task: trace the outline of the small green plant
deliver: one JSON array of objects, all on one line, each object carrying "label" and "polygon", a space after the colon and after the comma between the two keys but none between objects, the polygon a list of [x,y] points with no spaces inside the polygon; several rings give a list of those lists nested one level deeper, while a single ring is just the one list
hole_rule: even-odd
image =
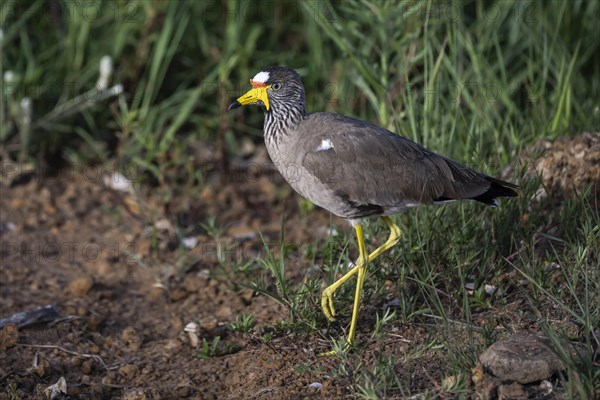
[{"label": "small green plant", "polygon": [[384,313],[381,317],[377,313],[376,320],[373,335],[374,340],[380,340],[384,338],[386,333],[386,328],[391,322],[395,320],[396,312],[391,310],[390,308],[387,308]]},{"label": "small green plant", "polygon": [[472,295],[469,299],[470,307],[473,308],[481,307],[482,308],[489,308],[491,305],[491,297],[486,293],[484,285],[474,290]]},{"label": "small green plant", "polygon": [[297,314],[297,301],[294,290],[288,284],[285,279],[285,253],[283,227],[283,220],[282,222],[281,237],[279,243],[279,257],[276,258],[261,232],[260,234],[264,249],[266,253],[266,258],[260,258],[259,262],[272,276],[275,280],[276,291],[272,291],[256,284],[252,288],[258,292],[268,296],[287,307],[293,320]]},{"label": "small green plant", "polygon": [[202,343],[201,348],[198,353],[198,358],[205,359],[212,358],[235,353],[241,350],[242,346],[237,345],[233,345],[229,343],[222,343],[220,336],[216,336],[211,342],[205,338],[202,339]]},{"label": "small green plant", "polygon": [[235,321],[230,323],[226,324],[226,326],[230,331],[243,333],[247,333],[252,332],[254,324],[254,316],[251,314],[242,313],[242,314],[237,316]]},{"label": "small green plant", "polygon": [[201,223],[200,225],[212,239],[218,242],[222,238],[225,231],[225,227],[219,226],[217,224],[215,216],[209,216],[205,223]]},{"label": "small green plant", "polygon": [[13,382],[11,382],[11,383],[7,385],[5,394],[6,394],[8,400],[17,400],[21,399],[21,397],[17,384]]},{"label": "small green plant", "polygon": [[397,363],[394,357],[389,354],[379,354],[374,361],[374,364],[371,368],[364,370],[358,380],[357,387],[357,393],[359,398],[364,400],[387,398],[390,392],[397,390],[401,387],[400,379],[396,370]]},{"label": "small green plant", "polygon": [[272,289],[270,284],[264,281],[252,282],[245,287],[271,298],[286,307],[289,311],[292,325],[301,322],[301,325],[312,330],[316,330],[316,308],[313,299],[319,289],[319,282],[314,279],[305,279],[303,283],[297,288],[292,287],[285,279],[285,263],[289,248],[285,246],[284,240],[283,217],[282,215],[281,228],[281,236],[278,244],[279,248],[279,253],[278,258],[273,252],[261,232],[261,238],[266,256],[258,259],[260,265],[264,267],[274,279],[274,283],[275,289]]},{"label": "small green plant", "polygon": [[260,336],[260,340],[263,345],[268,345],[274,337],[275,336],[273,332],[267,332]]},{"label": "small green plant", "polygon": [[199,358],[205,359],[219,356],[220,354],[219,345],[221,340],[221,336],[217,336],[210,342],[204,338],[202,340],[202,348],[200,349],[198,354]]},{"label": "small green plant", "polygon": [[200,225],[213,240],[215,244],[216,248],[215,248],[217,260],[221,267],[225,267],[227,261],[225,256],[226,254],[226,248],[223,242],[222,238],[225,231],[225,227],[219,226],[217,224],[215,216],[209,216],[205,223],[201,223]]}]

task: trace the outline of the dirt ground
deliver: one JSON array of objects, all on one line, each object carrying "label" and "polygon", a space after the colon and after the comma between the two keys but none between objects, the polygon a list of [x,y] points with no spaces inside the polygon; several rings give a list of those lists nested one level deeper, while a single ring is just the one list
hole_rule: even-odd
[{"label": "dirt ground", "polygon": [[[335,376],[336,359],[315,356],[331,346],[327,338],[340,333],[327,326],[309,338],[278,335],[265,345],[255,334],[232,333],[224,327],[242,313],[255,315],[255,331],[289,319],[287,311],[275,301],[232,283],[237,277],[227,276],[228,269],[220,267],[219,249],[228,248],[226,265],[263,254],[259,228],[268,244],[278,242],[284,203],[286,212],[284,222],[286,241],[293,243],[311,243],[327,238],[331,221],[329,214],[322,210],[303,211],[298,199],[277,175],[265,170],[253,175],[215,174],[210,184],[175,195],[154,185],[133,193],[114,184],[120,178],[91,167],[70,166],[53,176],[36,170],[18,181],[1,183],[1,220],[0,319],[45,305],[53,305],[63,319],[17,330],[4,327],[0,344],[0,398],[39,398],[46,388],[64,377],[69,389],[66,398],[97,399],[159,399],[180,398],[211,399],[268,399],[343,398],[353,395],[350,382]],[[374,360],[382,347],[401,358],[405,349],[427,339],[427,332],[421,326],[407,326],[401,335],[389,335],[384,341],[369,346],[363,357],[366,366]],[[198,322],[200,339],[221,338],[227,354],[201,358],[183,328],[190,322]],[[433,387],[442,379],[431,366],[438,361],[425,354],[409,373],[413,389]],[[304,257],[292,257],[286,266],[289,281],[300,282],[310,266]],[[225,227],[219,235],[200,225],[212,215],[218,216],[216,226]],[[345,227],[343,220],[333,220],[339,230]],[[364,315],[369,315],[369,305],[363,305]]]},{"label": "dirt ground", "polygon": [[[224,256],[228,264],[265,255],[258,229],[276,253],[281,227],[281,214],[285,202],[286,216],[284,224],[287,243],[309,243],[326,238],[330,223],[330,215],[322,210],[312,210],[309,217],[298,209],[298,199],[277,175],[265,170],[251,176],[235,166],[230,166],[226,177],[219,173],[200,192],[168,202],[158,188],[145,188],[141,196],[112,188],[122,178],[92,167],[71,166],[52,177],[39,170],[2,188],[2,252],[0,317],[4,318],[45,305],[53,305],[64,319],[51,326],[40,324],[22,329],[3,329],[0,368],[0,397],[37,398],[62,376],[72,398],[200,398],[204,399],[243,398],[302,398],[318,395],[310,383],[317,382],[323,385],[318,391],[319,398],[340,398],[347,394],[346,383],[323,379],[297,370],[304,364],[326,369],[333,360],[314,356],[316,352],[326,350],[330,344],[325,338],[339,334],[335,332],[312,339],[310,345],[287,336],[276,337],[266,345],[254,336],[231,333],[223,326],[243,313],[255,315],[256,329],[289,319],[287,311],[275,301],[232,284],[219,268],[219,248],[227,248]],[[183,328],[190,322],[199,322],[199,336],[210,341],[221,336],[225,355],[200,359]],[[289,281],[299,281],[306,273],[306,266],[300,258],[292,256],[286,266]],[[226,227],[218,237],[198,224],[217,214],[217,226]],[[197,244],[185,250],[180,244],[183,236],[196,238]],[[190,222],[188,232],[179,231],[170,221],[179,218],[183,224]]]},{"label": "dirt ground", "polygon": [[[188,208],[188,218],[196,213],[199,223],[210,215],[219,215],[218,224],[230,227],[216,240],[198,227],[187,234],[199,242],[185,252],[178,244],[180,235],[166,217],[164,202],[149,190],[146,198],[138,199],[133,195],[108,188],[105,181],[110,172],[100,172],[89,167],[72,167],[55,176],[33,175],[27,183],[2,188],[2,254],[0,315],[4,318],[18,312],[49,304],[55,305],[61,316],[72,316],[54,326],[19,330],[15,337],[5,338],[0,361],[0,386],[5,388],[15,383],[20,396],[38,393],[64,375],[69,394],[78,398],[111,398],[122,395],[128,398],[174,398],[191,396],[197,398],[291,398],[309,395],[310,376],[293,371],[294,365],[310,362],[311,358],[292,341],[275,340],[267,346],[251,338],[226,337],[228,344],[235,343],[242,349],[228,356],[200,359],[184,331],[185,324],[200,321],[200,336],[209,339],[227,334],[223,325],[242,313],[253,314],[258,325],[288,318],[285,309],[266,297],[253,295],[250,290],[237,290],[222,276],[214,279],[211,272],[218,265],[217,246],[238,242],[227,258],[253,257],[261,248],[258,226],[268,240],[276,241],[279,236],[282,207],[275,197],[278,184],[267,176],[241,184],[237,178],[222,186],[210,185],[186,204],[176,204],[177,212]],[[286,221],[286,233],[290,240],[310,239],[310,227],[329,227],[329,215],[317,210],[300,225]],[[325,386],[324,391],[335,395],[341,389]]]}]

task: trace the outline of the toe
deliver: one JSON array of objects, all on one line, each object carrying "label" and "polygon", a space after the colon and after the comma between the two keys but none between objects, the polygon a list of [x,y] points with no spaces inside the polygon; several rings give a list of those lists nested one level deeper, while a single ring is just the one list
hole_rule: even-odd
[{"label": "toe", "polygon": [[324,313],[326,317],[329,321],[334,321],[335,319],[335,310],[333,306],[333,300],[332,296],[328,293],[324,292],[322,298],[322,308]]}]

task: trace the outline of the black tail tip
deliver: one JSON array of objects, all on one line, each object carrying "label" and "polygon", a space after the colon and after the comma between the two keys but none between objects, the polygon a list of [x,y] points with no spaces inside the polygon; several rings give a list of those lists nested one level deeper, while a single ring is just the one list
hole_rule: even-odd
[{"label": "black tail tip", "polygon": [[499,204],[498,197],[517,197],[519,194],[519,186],[511,183],[498,180],[491,178],[491,183],[490,187],[487,191],[472,199],[482,203],[487,204],[493,207],[497,207]]}]

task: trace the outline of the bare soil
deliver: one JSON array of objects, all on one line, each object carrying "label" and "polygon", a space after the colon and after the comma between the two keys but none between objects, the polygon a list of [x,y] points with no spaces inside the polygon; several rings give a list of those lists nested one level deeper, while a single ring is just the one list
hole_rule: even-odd
[{"label": "bare soil", "polygon": [[[0,182],[0,236],[2,240],[0,279],[0,319],[52,303],[65,319],[22,329],[5,326],[0,335],[0,399],[40,398],[46,388],[64,377],[68,387],[66,398],[97,399],[160,399],[183,398],[206,399],[267,399],[346,398],[354,396],[352,377],[362,371],[349,371],[338,375],[339,363],[336,358],[317,356],[332,346],[328,338],[342,335],[347,320],[329,326],[323,319],[317,333],[301,336],[276,333],[266,344],[257,332],[289,319],[287,310],[266,296],[258,295],[238,284],[246,280],[233,265],[264,254],[259,228],[269,246],[276,252],[283,221],[287,242],[300,244],[286,265],[289,282],[298,283],[314,268],[309,257],[303,257],[304,245],[327,239],[332,217],[321,209],[304,211],[298,198],[278,175],[266,170],[229,174],[212,176],[209,184],[174,193],[174,189],[151,184],[135,192],[117,190],[106,184],[107,173],[94,168],[73,166],[52,177],[38,171],[16,181]],[[408,325],[378,341],[370,342],[359,356],[364,370],[373,365],[383,349],[397,360],[397,372],[413,390],[439,388],[445,377],[444,354],[436,349],[424,350],[419,360],[405,360],[408,350],[428,341],[434,326]],[[199,337],[210,343],[218,336],[222,338],[213,357],[200,357],[202,342],[194,349],[184,328],[191,321],[199,323]],[[243,313],[255,315],[254,334],[233,333],[224,326]],[[375,305],[363,305],[361,330],[368,332],[373,330]],[[506,308],[516,326],[529,324],[518,312],[519,303]],[[216,226],[225,227],[219,235],[200,225],[216,215]],[[482,321],[498,317],[481,313],[473,319]],[[344,221],[332,219],[338,229],[346,229]],[[190,238],[197,240],[186,248],[181,242]]]},{"label": "bare soil", "polygon": [[[21,329],[5,326],[0,342],[0,398],[40,398],[45,389],[64,376],[70,398],[167,398],[237,399],[242,398],[339,398],[348,395],[347,382],[339,382],[299,371],[303,365],[327,369],[335,361],[315,356],[332,344],[323,336],[300,339],[279,334],[266,345],[255,335],[231,333],[224,325],[243,313],[255,315],[256,329],[290,319],[287,311],[278,303],[233,283],[237,277],[224,274],[219,257],[228,265],[265,255],[258,229],[276,253],[280,235],[282,210],[286,207],[285,229],[286,243],[312,243],[327,237],[331,216],[322,210],[312,210],[309,217],[298,210],[298,199],[276,174],[262,173],[254,179],[235,175],[208,185],[198,193],[182,196],[175,201],[165,201],[159,188],[146,188],[141,196],[115,190],[105,184],[111,173],[84,166],[64,169],[58,176],[31,175],[23,182],[3,185],[1,200],[2,220],[1,319],[51,303],[65,319],[49,327],[47,323]],[[222,340],[215,357],[199,358],[199,349],[192,347],[184,327],[192,320],[199,323],[199,338],[211,343],[217,335]],[[290,257],[286,265],[290,282],[300,282],[309,266],[298,255]],[[220,236],[211,235],[198,224],[216,214],[216,226],[225,228]],[[181,232],[171,221],[179,219],[197,221],[188,232]],[[181,247],[183,236],[196,238],[197,244],[189,250]],[[309,385],[315,381],[323,385],[319,390]]]}]

